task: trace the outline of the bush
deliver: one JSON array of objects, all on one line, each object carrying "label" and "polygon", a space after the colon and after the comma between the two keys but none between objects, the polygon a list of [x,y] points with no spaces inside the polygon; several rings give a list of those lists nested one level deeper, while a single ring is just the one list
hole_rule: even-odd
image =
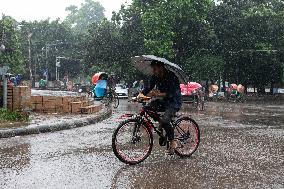
[{"label": "bush", "polygon": [[0,109],[0,122],[3,121],[15,121],[20,122],[27,121],[28,119],[28,115],[25,115],[17,112],[13,112],[5,109]]}]

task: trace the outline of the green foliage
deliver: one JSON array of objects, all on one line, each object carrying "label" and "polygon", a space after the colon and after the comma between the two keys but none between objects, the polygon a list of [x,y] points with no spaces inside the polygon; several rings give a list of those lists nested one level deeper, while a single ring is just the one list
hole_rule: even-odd
[{"label": "green foliage", "polygon": [[99,71],[105,71],[109,73],[115,73],[121,78],[128,80],[134,80],[137,74],[130,62],[130,58],[133,56],[140,55],[144,53],[144,35],[142,21],[139,9],[134,6],[130,6],[127,10],[123,5],[121,9],[118,13],[114,13],[111,21],[104,20],[100,23],[96,23],[92,24],[89,30],[88,39],[88,52],[86,56],[85,61],[86,68],[93,68],[86,73],[92,74]]},{"label": "green foliage", "polygon": [[95,2],[91,0],[85,0],[85,2],[81,4],[80,8],[73,5],[66,8],[66,9],[69,13],[65,20],[66,23],[73,27],[76,31],[81,32],[86,32],[90,24],[94,23],[98,23],[102,21],[105,18],[104,13],[105,9],[104,8],[99,2]]},{"label": "green foliage", "polygon": [[192,56],[192,57],[187,60],[187,64],[186,70],[190,70],[190,74],[193,80],[196,81],[207,80],[211,80],[215,81],[219,79],[222,74],[223,76],[224,68],[224,62],[222,58],[222,57],[211,54],[205,53],[199,53]]},{"label": "green foliage", "polygon": [[[206,22],[207,13],[213,5],[213,1],[208,0],[192,1],[180,0],[182,1],[173,1],[159,0],[149,4],[143,9],[142,16],[145,34],[145,40],[146,52],[149,54],[153,54],[166,57],[172,59],[179,55],[183,56],[185,52],[198,47],[203,46],[197,43],[203,41],[206,37],[202,34],[206,33],[202,28],[202,23]],[[194,34],[198,35],[193,37],[196,39],[199,37],[200,41],[195,40],[191,41],[190,40]],[[183,58],[186,59],[187,55]]]},{"label": "green foliage", "polygon": [[23,64],[24,64],[22,53],[20,49],[19,36],[17,32],[16,23],[16,21],[12,18],[8,16],[3,16],[3,17],[0,21],[0,43],[2,42],[5,46],[5,50],[0,56],[0,65],[3,66],[9,66],[10,68],[9,72],[15,73],[19,73],[23,74],[25,72]]},{"label": "green foliage", "polygon": [[[51,21],[49,20],[42,20],[44,21],[24,22],[19,23],[19,30],[21,46],[21,50],[23,54],[26,65],[28,65],[28,35],[32,33],[31,41],[32,57],[33,71],[33,75],[38,75],[38,79],[43,78],[43,70],[48,69],[49,71],[49,77],[51,80],[55,78],[55,66],[56,56],[66,57],[69,60],[62,59],[61,62],[63,66],[59,69],[60,74],[63,78],[63,75],[68,73],[70,77],[74,77],[78,75],[78,67],[81,59],[83,58],[85,51],[83,38],[85,38],[85,35],[80,33],[75,32],[65,23],[60,22],[60,20]],[[47,58],[46,55],[46,47],[47,49]]]},{"label": "green foliage", "polygon": [[[112,20],[106,20],[104,14],[104,8],[97,2],[86,0],[80,7],[72,6],[65,8],[69,13],[66,19],[62,22],[58,20],[52,21],[48,20],[20,23],[20,26],[15,26],[13,19],[7,17],[5,25],[3,19],[0,23],[0,32],[4,25],[7,36],[5,44],[8,48],[6,55],[0,57],[0,61],[11,65],[15,71],[27,71],[23,64],[28,64],[27,36],[32,32],[32,58],[34,74],[42,75],[42,70],[46,68],[46,62],[52,78],[54,78],[55,56],[66,56],[68,60],[61,60],[65,68],[60,70],[60,75],[67,74],[74,78],[80,76],[89,76],[99,71],[113,72],[123,79],[135,80],[141,77],[138,71],[134,69],[130,61],[131,57],[144,54],[151,54],[164,57],[178,64],[196,80],[217,80],[221,77],[227,81],[249,85],[260,86],[283,82],[284,78],[283,67],[284,57],[283,53],[284,41],[284,2],[280,0],[222,0],[217,3],[213,0],[200,0],[196,1],[182,0],[133,0],[129,6],[122,6],[119,12],[113,14]],[[49,44],[47,60],[45,54],[47,43]]]},{"label": "green foliage", "polygon": [[264,0],[260,1],[252,0],[247,1],[225,0],[214,7],[210,14],[210,21],[214,27],[217,38],[218,46],[218,52],[224,59],[225,63],[225,71],[223,77],[227,80],[234,82],[240,82],[246,85],[262,86],[274,83],[279,83],[281,80],[281,65],[283,65],[283,59],[280,58],[284,43],[283,37],[284,31],[284,5],[283,1],[277,0],[272,1]]},{"label": "green foliage", "polygon": [[20,113],[9,111],[4,109],[0,109],[0,122],[7,121],[23,122],[28,120],[28,116],[20,114]]},{"label": "green foliage", "polygon": [[88,37],[90,42],[89,41],[88,47],[87,62],[90,64],[85,67],[89,68],[92,67],[93,71],[99,71],[100,69],[109,71],[112,67],[116,67],[119,62],[122,58],[121,50],[123,50],[122,38],[121,37],[119,33],[118,27],[113,23],[106,20],[105,19],[102,23],[98,24],[93,24],[90,28]]},{"label": "green foliage", "polygon": [[[92,62],[94,71],[102,69],[110,70],[120,73],[122,68],[129,76],[134,73],[129,65],[130,57],[143,54],[152,54],[167,58],[179,64],[196,80],[217,80],[221,77],[228,81],[254,85],[259,85],[260,81],[264,85],[281,81],[281,66],[283,62],[276,53],[275,49],[282,49],[283,45],[283,35],[278,34],[284,34],[283,3],[277,0],[268,3],[268,1],[247,1],[225,0],[217,4],[210,0],[194,1],[172,0],[174,1],[158,0],[154,1],[150,0],[134,0],[131,5],[127,7],[123,6],[119,12],[114,14],[111,22],[105,22],[94,25],[91,30],[91,40],[89,44],[88,62]],[[263,80],[256,79],[265,73],[267,73]],[[263,71],[262,67],[270,70],[268,71]]]}]

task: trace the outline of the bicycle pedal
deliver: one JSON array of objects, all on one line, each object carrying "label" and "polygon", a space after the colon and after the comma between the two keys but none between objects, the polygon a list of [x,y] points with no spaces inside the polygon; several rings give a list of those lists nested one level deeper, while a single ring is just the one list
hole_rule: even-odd
[{"label": "bicycle pedal", "polygon": [[160,137],[159,140],[159,145],[162,146],[166,146],[167,142],[165,137]]},{"label": "bicycle pedal", "polygon": [[175,153],[175,151],[173,150],[170,151],[169,149],[166,154],[166,155],[173,156]]}]

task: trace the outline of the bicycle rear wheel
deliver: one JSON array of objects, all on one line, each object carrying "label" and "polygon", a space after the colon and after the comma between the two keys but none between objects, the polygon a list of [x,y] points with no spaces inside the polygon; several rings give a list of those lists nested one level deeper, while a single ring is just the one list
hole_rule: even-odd
[{"label": "bicycle rear wheel", "polygon": [[204,96],[200,96],[202,97],[199,97],[198,110],[204,111],[204,107],[205,101]]},{"label": "bicycle rear wheel", "polygon": [[105,106],[109,106],[111,102],[111,100],[112,100],[110,95],[108,93],[107,95],[103,97],[101,101]]},{"label": "bicycle rear wheel", "polygon": [[199,105],[199,100],[197,96],[193,96],[193,107],[194,109],[198,109]]},{"label": "bicycle rear wheel", "polygon": [[176,154],[180,156],[181,157],[190,157],[197,149],[199,145],[200,141],[200,132],[199,128],[197,124],[194,120],[189,117],[182,117],[176,121],[175,132],[175,139],[180,143],[180,147],[175,150]]},{"label": "bicycle rear wheel", "polygon": [[117,158],[124,163],[132,165],[140,163],[146,159],[150,154],[152,150],[153,144],[153,135],[151,131],[145,125],[140,123],[137,119],[130,119],[121,123],[115,131],[112,138],[112,145],[113,151]]},{"label": "bicycle rear wheel", "polygon": [[119,104],[119,99],[117,94],[115,93],[114,92],[112,99],[113,97],[112,101],[113,105],[114,108],[118,108]]}]

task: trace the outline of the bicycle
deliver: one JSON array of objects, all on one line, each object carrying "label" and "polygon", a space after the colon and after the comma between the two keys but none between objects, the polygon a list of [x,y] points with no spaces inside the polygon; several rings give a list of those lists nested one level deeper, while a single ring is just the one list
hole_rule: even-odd
[{"label": "bicycle", "polygon": [[107,106],[108,106],[112,103],[114,108],[118,108],[119,104],[119,98],[115,91],[114,90],[110,88],[108,91],[109,91],[105,96],[104,98],[103,96],[102,103],[105,104]]},{"label": "bicycle", "polygon": [[[160,146],[165,146],[169,147],[169,142],[166,136],[163,135],[163,131],[158,128],[153,122],[157,122],[160,118],[161,114],[153,111],[146,108],[146,102],[141,100],[142,106],[140,113],[136,115],[132,114],[127,114],[128,119],[120,123],[118,127],[115,131],[112,137],[112,148],[115,155],[118,159],[124,163],[131,165],[139,164],[145,160],[150,154],[152,150],[153,146],[153,130],[157,133],[159,137],[159,142]],[[199,145],[200,141],[200,132],[198,124],[190,117],[186,116],[176,116],[171,122],[175,132],[175,140],[177,140],[179,147],[175,151],[176,154],[181,157],[190,157],[197,149]],[[190,149],[186,150],[187,146]]]},{"label": "bicycle", "polygon": [[198,89],[194,91],[191,95],[187,96],[183,96],[183,103],[188,104],[190,104],[191,103],[194,109],[202,111],[204,111],[205,105],[204,107],[205,103],[205,97],[204,93],[202,89]]}]

